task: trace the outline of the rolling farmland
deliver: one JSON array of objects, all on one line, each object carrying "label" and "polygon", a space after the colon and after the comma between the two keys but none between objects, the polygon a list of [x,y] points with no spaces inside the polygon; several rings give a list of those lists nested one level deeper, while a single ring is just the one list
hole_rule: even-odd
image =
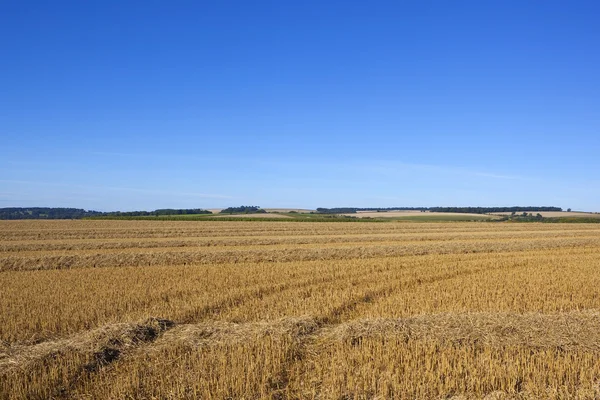
[{"label": "rolling farmland", "polygon": [[358,399],[387,398],[592,399],[600,397],[600,225],[472,222],[421,223],[405,222],[129,221],[40,221],[0,221],[0,399],[114,399],[129,398]]}]

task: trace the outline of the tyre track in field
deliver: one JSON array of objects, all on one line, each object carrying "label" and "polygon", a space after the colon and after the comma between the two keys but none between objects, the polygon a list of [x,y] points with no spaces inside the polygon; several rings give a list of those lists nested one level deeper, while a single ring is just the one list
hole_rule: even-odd
[{"label": "tyre track in field", "polygon": [[[50,374],[45,368],[51,369],[54,363],[59,363],[65,355],[77,355],[71,363],[74,369],[69,370],[66,384],[57,381],[49,398],[62,399],[69,399],[73,391],[82,381],[99,372],[114,362],[126,359],[128,355],[142,347],[151,345],[167,331],[177,327],[193,326],[200,323],[210,324],[215,321],[204,321],[207,316],[240,306],[254,297],[268,297],[281,294],[292,289],[328,283],[341,278],[349,278],[358,279],[374,273],[374,269],[369,269],[354,275],[343,275],[335,274],[325,279],[321,279],[316,282],[311,278],[299,281],[291,281],[284,284],[256,288],[236,296],[203,307],[175,321],[159,318],[152,318],[141,324],[128,324],[124,323],[105,326],[78,333],[62,339],[51,340],[27,346],[11,346],[21,350],[11,359],[3,359],[0,351],[0,377],[5,376],[10,380],[10,372],[15,368],[24,369],[28,365],[39,365],[41,375]],[[93,332],[111,331],[122,326],[126,328],[99,337]],[[313,328],[303,328],[299,330],[298,337],[310,332]],[[35,394],[30,394],[26,397],[35,398]],[[226,321],[219,324],[231,324]]]},{"label": "tyre track in field", "polygon": [[369,291],[353,299],[347,301],[333,308],[326,313],[315,318],[316,327],[299,333],[295,339],[293,344],[283,356],[282,367],[276,376],[278,384],[272,388],[272,398],[280,400],[291,399],[287,390],[290,380],[290,372],[297,369],[298,364],[302,363],[308,353],[312,352],[319,337],[323,336],[324,332],[329,331],[333,328],[348,322],[348,318],[359,305],[371,303],[375,300],[384,298],[399,290],[413,289],[419,286],[456,278],[473,275],[486,271],[505,269],[514,269],[524,266],[525,262],[510,266],[503,265],[493,268],[481,268],[465,271],[455,271],[429,277],[417,278],[400,285],[393,283],[377,290]]},{"label": "tyre track in field", "polygon": [[[21,397],[29,399],[70,399],[72,391],[79,383],[140,347],[151,344],[166,332],[176,326],[173,321],[156,318],[151,318],[139,323],[123,323],[104,326],[61,339],[44,342],[28,346],[11,346],[0,352],[0,399],[11,399],[10,394],[4,395],[18,387],[17,391]],[[30,389],[29,382],[38,380],[48,384],[47,392],[37,392]]]},{"label": "tyre track in field", "polygon": [[[252,289],[223,300],[201,307],[197,310],[190,311],[177,319],[179,323],[190,324],[197,323],[204,320],[210,315],[221,314],[241,306],[254,298],[267,299],[276,295],[280,295],[294,289],[305,288],[318,285],[322,285],[333,282],[339,279],[359,279],[369,275],[373,274],[376,268],[372,268],[356,274],[333,273],[325,278],[317,279],[313,276],[299,281],[291,280],[288,282]],[[384,271],[381,269],[377,269],[377,274]],[[350,271],[349,269],[342,271]]]},{"label": "tyre track in field", "polygon": [[[225,299],[214,304],[203,307],[198,311],[193,311],[187,314],[184,318],[180,318],[182,323],[197,323],[204,320],[211,315],[219,314],[224,315],[224,321],[237,321],[227,317],[228,314],[254,299],[267,300],[293,290],[312,287],[320,288],[338,280],[353,281],[352,285],[378,281],[384,279],[391,273],[397,274],[402,271],[395,279],[399,279],[401,274],[409,274],[413,269],[422,268],[422,264],[403,264],[395,266],[386,264],[386,265],[373,266],[358,273],[351,274],[343,273],[332,273],[326,278],[322,278],[316,281],[312,278],[304,279],[300,281],[292,281],[267,287],[262,287],[237,295],[232,299]],[[474,269],[473,264],[481,263],[480,258],[460,260],[462,269],[454,269],[441,275],[435,271],[428,271],[425,276],[404,276],[405,281],[399,285],[397,282],[382,289],[370,291],[361,297],[362,301],[351,300],[331,310],[329,314],[317,318],[317,322],[322,325],[334,324],[338,320],[346,319],[341,314],[352,312],[360,303],[369,303],[380,297],[385,297],[392,294],[394,290],[413,288],[417,286],[462,276],[478,273],[484,270],[501,269],[507,267],[501,266],[494,268],[483,267]],[[344,291],[345,287],[341,286],[334,290]],[[511,259],[520,257],[513,255]],[[340,318],[332,318],[333,314]],[[268,305],[260,307],[269,308]]]},{"label": "tyre track in field", "polygon": [[[208,321],[196,324],[178,325],[166,320],[150,319],[140,324],[118,324],[102,327],[86,333],[54,342],[32,346],[18,354],[12,354],[12,360],[4,363],[0,351],[0,399],[23,398],[90,398],[90,387],[85,384],[98,373],[110,373],[110,365],[115,362],[125,362],[120,368],[127,368],[127,363],[150,353],[159,354],[160,349],[176,343],[188,343],[191,351],[202,352],[204,348],[226,344],[234,346],[269,336],[277,338],[291,337],[291,345],[283,357],[291,366],[268,382],[270,398],[281,399],[298,398],[287,390],[287,383],[307,366],[301,364],[318,359],[320,350],[326,348],[329,343],[341,342],[353,347],[365,339],[413,341],[430,340],[461,346],[521,346],[534,351],[556,350],[560,352],[581,351],[600,354],[600,310],[585,310],[546,314],[534,312],[524,314],[485,312],[470,314],[452,313],[421,315],[395,319],[361,319],[319,327],[315,319],[307,317],[251,322],[241,324],[219,321]],[[37,378],[43,373],[49,386],[47,393],[20,391],[14,386]],[[59,364],[65,361],[64,355],[79,356],[70,358],[68,377],[63,382],[51,373],[52,364]],[[103,380],[110,383],[110,375]],[[166,362],[178,362],[174,359]]]},{"label": "tyre track in field", "polygon": [[[284,284],[256,288],[236,296],[202,307],[175,321],[159,318],[152,318],[141,324],[128,324],[124,323],[105,326],[78,333],[62,339],[50,340],[32,345],[25,346],[13,345],[14,348],[21,348],[20,353],[13,357],[16,361],[4,361],[0,356],[0,376],[18,364],[22,364],[19,368],[23,369],[25,365],[41,363],[41,375],[48,373],[44,368],[51,368],[55,363],[60,363],[64,355],[78,355],[71,364],[73,368],[69,370],[66,384],[57,382],[49,398],[64,399],[69,398],[73,390],[82,382],[116,361],[125,359],[138,348],[149,346],[167,331],[177,327],[194,326],[198,324],[212,324],[214,321],[204,319],[211,315],[238,307],[254,297],[267,298],[293,289],[317,285],[325,285],[338,279],[359,279],[374,274],[373,279],[379,274],[390,271],[390,267],[385,268],[369,268],[358,274],[333,274],[327,278],[316,281],[312,277],[299,281],[291,281]],[[304,346],[304,336],[312,334],[319,323],[314,321],[309,324],[299,323],[297,333],[293,335],[294,345],[290,350],[295,352],[294,358],[302,354],[297,351]],[[109,330],[126,325],[125,332],[120,331],[98,337],[94,332]],[[247,323],[243,325],[261,325],[261,321]],[[232,324],[231,322],[222,321],[217,324]],[[37,397],[32,394],[26,397]]]}]

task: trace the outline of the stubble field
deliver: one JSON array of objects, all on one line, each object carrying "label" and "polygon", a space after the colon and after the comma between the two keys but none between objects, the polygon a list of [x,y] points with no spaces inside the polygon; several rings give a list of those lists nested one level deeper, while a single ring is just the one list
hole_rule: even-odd
[{"label": "stubble field", "polygon": [[345,222],[341,223],[233,221],[0,221],[0,399],[177,399],[181,398],[254,399],[354,399],[393,398],[406,399],[481,398],[600,399],[600,224]]}]

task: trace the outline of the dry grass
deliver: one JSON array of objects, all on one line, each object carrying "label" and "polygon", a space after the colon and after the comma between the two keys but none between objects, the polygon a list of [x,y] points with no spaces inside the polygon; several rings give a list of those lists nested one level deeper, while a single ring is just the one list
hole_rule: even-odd
[{"label": "dry grass", "polygon": [[0,399],[59,398],[149,398],[344,399],[391,398],[568,398],[591,399],[600,398],[600,228],[595,224],[382,223],[349,223],[106,221],[0,221]]}]

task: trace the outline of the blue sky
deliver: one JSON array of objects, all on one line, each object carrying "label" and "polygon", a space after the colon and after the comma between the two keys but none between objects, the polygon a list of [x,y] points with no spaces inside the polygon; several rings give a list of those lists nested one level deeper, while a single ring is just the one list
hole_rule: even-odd
[{"label": "blue sky", "polygon": [[62,206],[101,210],[149,210],[157,208],[213,208],[246,204],[268,207],[401,206],[482,206],[549,205],[600,212],[600,51],[600,3],[593,1],[174,1],[56,1],[0,1],[0,206]]}]

